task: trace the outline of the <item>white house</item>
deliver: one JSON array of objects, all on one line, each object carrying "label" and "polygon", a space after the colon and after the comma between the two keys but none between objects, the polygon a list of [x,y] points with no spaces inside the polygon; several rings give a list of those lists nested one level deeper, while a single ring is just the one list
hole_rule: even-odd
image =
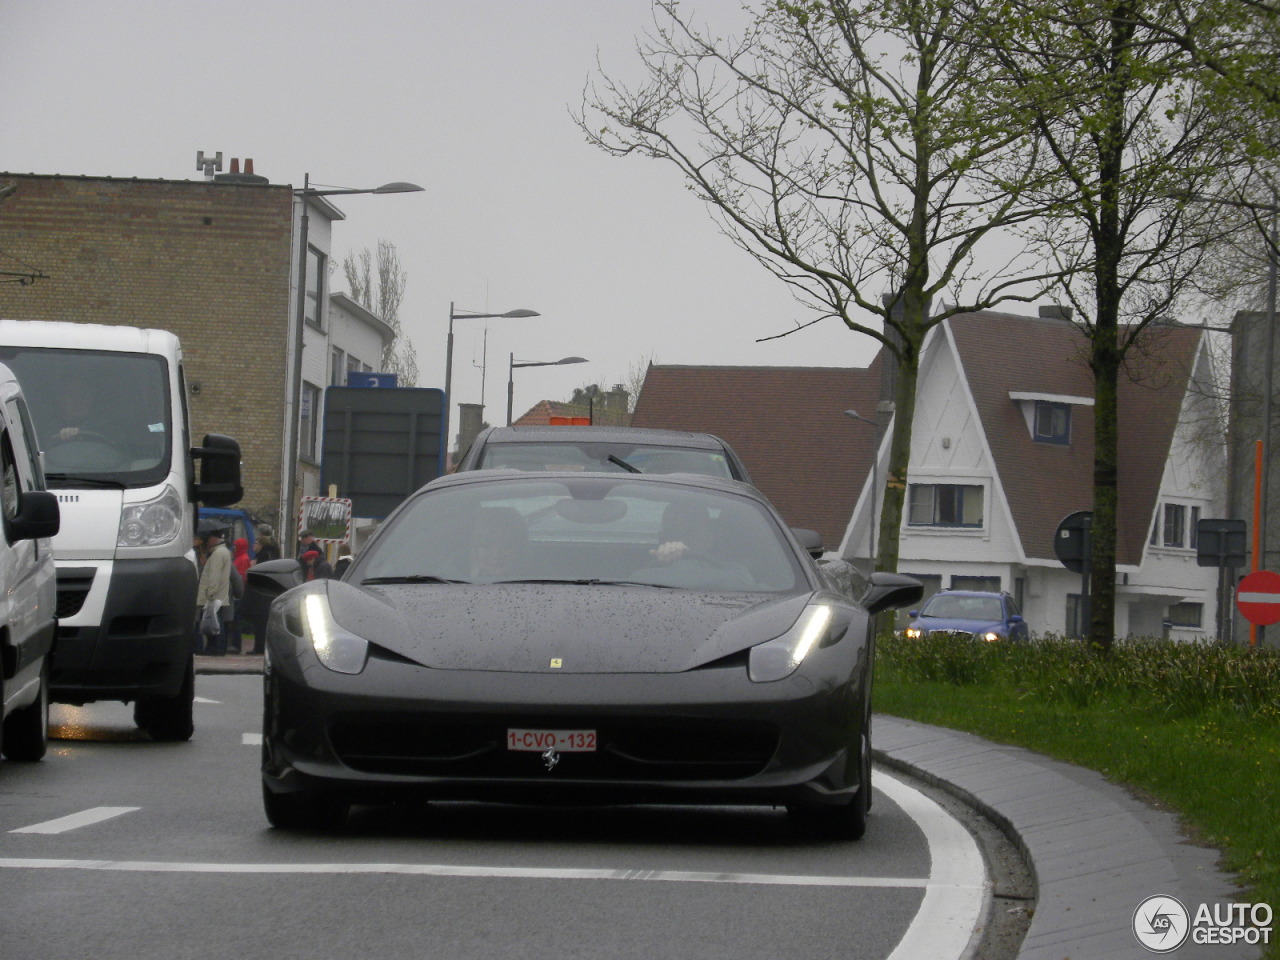
[{"label": "white house", "polygon": [[[1056,315],[1034,318],[988,312],[955,316],[934,328],[922,353],[898,570],[925,580],[927,594],[942,588],[1003,590],[1015,596],[1033,632],[1080,633],[1081,576],[1064,568],[1052,549],[1057,528],[1067,515],[1092,508],[1094,415],[1093,380],[1087,365],[1087,342],[1078,327]],[[1196,565],[1195,530],[1199,518],[1223,518],[1226,500],[1226,449],[1207,386],[1211,374],[1203,329],[1174,325],[1148,327],[1130,354],[1120,388],[1119,517],[1117,535],[1117,635],[1170,635],[1183,640],[1217,635],[1217,570]],[[841,548],[846,557],[866,557],[872,472],[868,473]],[[891,426],[878,452],[878,476],[885,477]]]}]

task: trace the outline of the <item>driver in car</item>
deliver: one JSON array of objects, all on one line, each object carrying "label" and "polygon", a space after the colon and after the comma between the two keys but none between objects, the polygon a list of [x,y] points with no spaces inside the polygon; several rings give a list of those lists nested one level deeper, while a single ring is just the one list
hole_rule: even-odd
[{"label": "driver in car", "polygon": [[77,438],[82,431],[95,432],[89,422],[95,406],[95,396],[91,386],[83,381],[78,380],[70,382],[60,394],[62,406],[60,419],[69,424],[57,430],[52,436],[53,440],[64,442]]}]

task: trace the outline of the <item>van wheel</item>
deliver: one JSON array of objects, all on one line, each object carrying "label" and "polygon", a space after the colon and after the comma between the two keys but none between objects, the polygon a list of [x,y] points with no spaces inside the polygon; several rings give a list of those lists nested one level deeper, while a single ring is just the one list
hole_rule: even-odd
[{"label": "van wheel", "polygon": [[134,715],[135,723],[147,732],[154,741],[176,742],[189,740],[194,733],[193,707],[194,699],[194,658],[189,658],[183,682],[174,697],[152,697],[140,698],[135,705]]},{"label": "van wheel", "polygon": [[27,762],[39,761],[44,757],[47,748],[49,701],[49,664],[47,656],[41,669],[39,695],[33,703],[14,712],[4,721],[2,739],[4,756],[11,760]]}]

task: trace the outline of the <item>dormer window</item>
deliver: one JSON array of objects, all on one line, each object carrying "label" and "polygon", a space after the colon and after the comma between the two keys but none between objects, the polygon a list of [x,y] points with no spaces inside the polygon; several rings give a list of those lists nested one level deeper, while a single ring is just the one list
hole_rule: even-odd
[{"label": "dormer window", "polygon": [[1031,439],[1038,443],[1068,446],[1071,440],[1072,407],[1093,407],[1093,398],[1060,394],[1013,391],[1009,395],[1024,417]]},{"label": "dormer window", "polygon": [[1069,404],[1038,399],[1035,403],[1034,418],[1034,438],[1037,442],[1059,444],[1068,444],[1070,440],[1071,409]]}]

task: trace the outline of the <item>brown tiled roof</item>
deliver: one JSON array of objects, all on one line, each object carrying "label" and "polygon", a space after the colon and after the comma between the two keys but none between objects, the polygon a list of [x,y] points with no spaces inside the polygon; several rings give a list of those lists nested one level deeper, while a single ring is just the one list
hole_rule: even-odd
[{"label": "brown tiled roof", "polygon": [[[1092,509],[1093,464],[1095,411],[1092,406],[1072,405],[1070,445],[1035,443],[1011,391],[1094,397],[1093,378],[1087,364],[1088,344],[1080,328],[1062,320],[985,313],[959,315],[948,321],[1026,557],[1054,559],[1053,536],[1061,520],[1075,511]],[[1175,326],[1147,327],[1130,353],[1119,386],[1119,509],[1117,536],[1117,563],[1139,564],[1201,334],[1198,328]]]},{"label": "brown tiled roof", "polygon": [[757,487],[772,501],[790,525],[819,531],[828,550],[839,547],[871,463],[872,429],[843,415],[849,407],[870,418],[879,397],[880,367],[878,358],[869,368],[807,368],[651,365],[634,409],[632,426],[711,433],[727,441],[741,457]]},{"label": "brown tiled roof", "polygon": [[592,410],[588,405],[541,400],[513,422],[512,426],[545,426],[550,424],[551,417],[586,417],[594,414],[594,422],[598,425],[625,426],[629,423],[618,423],[619,417],[614,412],[601,409]]}]

